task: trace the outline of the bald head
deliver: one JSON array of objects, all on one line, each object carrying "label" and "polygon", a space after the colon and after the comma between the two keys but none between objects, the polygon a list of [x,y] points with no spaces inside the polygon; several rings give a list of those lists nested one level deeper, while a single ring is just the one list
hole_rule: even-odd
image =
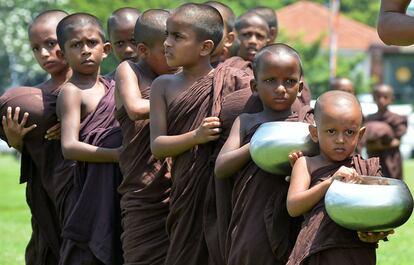
[{"label": "bald head", "polygon": [[170,14],[168,11],[160,9],[149,9],[142,14],[138,19],[136,23],[134,32],[135,36],[136,43],[143,43],[152,48],[156,43],[165,40],[166,22]]},{"label": "bald head", "polygon": [[251,12],[247,12],[238,17],[235,23],[235,28],[238,32],[243,28],[245,28],[253,25],[265,29],[268,33],[269,31],[269,27],[267,23],[262,16],[261,16],[256,13]]},{"label": "bald head", "polygon": [[223,19],[224,25],[227,32],[232,32],[234,29],[235,19],[235,15],[233,11],[230,7],[223,3],[216,1],[208,1],[203,4],[205,4],[211,6],[218,10],[218,11],[221,15]]},{"label": "bald head", "polygon": [[248,10],[255,13],[263,17],[270,27],[278,27],[277,17],[275,11],[272,9],[273,8],[260,6],[261,7],[255,7],[255,8]]},{"label": "bald head", "polygon": [[358,120],[359,124],[362,125],[363,116],[361,107],[359,102],[353,94],[346,92],[338,90],[332,90],[322,94],[316,101],[314,109],[314,116],[317,127],[320,125],[321,117],[325,115],[331,116],[333,114],[343,113],[344,116],[350,114],[350,113],[355,115],[354,119]]},{"label": "bald head", "polygon": [[375,86],[373,92],[376,93],[384,94],[393,96],[394,92],[392,87],[390,85],[384,84],[380,84]]},{"label": "bald head", "polygon": [[130,27],[134,28],[135,24],[137,20],[140,15],[140,13],[137,9],[129,7],[126,7],[115,10],[108,19],[107,26],[109,37],[111,36],[111,31],[116,30],[121,28]]},{"label": "bald head", "polygon": [[62,50],[64,50],[64,45],[67,40],[67,36],[76,29],[81,28],[92,26],[97,30],[104,43],[105,41],[105,36],[103,28],[98,18],[90,14],[86,13],[74,13],[62,19],[59,23],[56,30],[57,34],[58,42]]},{"label": "bald head", "polygon": [[210,6],[203,4],[198,4],[191,3],[187,4],[184,4],[180,6],[175,10],[170,18],[178,21],[179,20],[183,25],[193,29],[197,37],[198,41],[212,40],[214,44],[214,48],[218,46],[218,45],[222,39],[224,26],[222,17],[218,11],[214,8]]},{"label": "bald head", "polygon": [[331,83],[331,89],[334,90],[338,90],[346,92],[353,94],[355,93],[354,88],[353,82],[349,79],[347,78],[339,77],[334,79],[333,79]]},{"label": "bald head", "polygon": [[303,72],[301,59],[298,52],[293,48],[288,45],[281,43],[276,43],[267,46],[263,48],[257,53],[253,62],[253,72],[256,79],[260,70],[261,64],[265,57],[269,56],[270,54],[274,55],[285,56],[290,56],[294,57],[297,61],[300,68],[300,75],[302,78]]},{"label": "bald head", "polygon": [[48,25],[53,24],[55,28],[56,28],[58,24],[64,17],[68,16],[68,13],[62,10],[55,9],[53,10],[47,10],[37,15],[30,24],[28,30],[29,36],[30,36],[32,28],[37,25]]}]

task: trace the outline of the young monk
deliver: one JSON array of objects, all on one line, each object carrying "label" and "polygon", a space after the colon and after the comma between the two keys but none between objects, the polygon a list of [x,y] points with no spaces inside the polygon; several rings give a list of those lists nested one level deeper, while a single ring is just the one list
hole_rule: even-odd
[{"label": "young monk", "polygon": [[[58,198],[60,184],[66,183],[69,179],[54,179],[54,165],[63,159],[60,150],[60,141],[55,140],[60,134],[59,126],[55,112],[58,87],[70,77],[71,71],[66,62],[57,55],[59,48],[56,35],[56,27],[59,21],[67,15],[66,11],[58,10],[47,10],[35,17],[29,27],[28,34],[31,47],[36,60],[43,70],[50,74],[50,79],[33,87],[25,87],[13,88],[5,92],[0,98],[0,112],[4,115],[2,121],[3,126],[0,130],[0,137],[21,152],[20,177],[20,183],[27,182],[26,189],[27,202],[32,214],[32,235],[26,250],[25,260],[27,264],[57,264],[59,259],[61,225],[59,218],[61,208],[61,202]],[[73,163],[66,161],[66,166],[70,169]],[[12,108],[16,107],[12,114]]]},{"label": "young monk", "polygon": [[259,15],[255,13],[247,12],[237,18],[235,25],[235,28],[237,33],[237,37],[240,42],[240,46],[237,55],[243,58],[244,60],[253,61],[254,57],[258,51],[262,48],[267,45],[270,35],[269,27],[266,21]]},{"label": "young monk", "polygon": [[74,206],[63,227],[63,242],[60,264],[120,264],[121,258],[119,239],[120,235],[119,200],[116,190],[121,180],[121,175],[117,164],[121,142],[121,135],[118,123],[114,117],[115,106],[114,101],[114,83],[104,79],[99,76],[101,62],[108,55],[110,48],[110,44],[106,43],[102,26],[95,16],[85,13],[75,13],[61,20],[57,27],[58,42],[67,61],[73,71],[72,77],[61,88],[57,104],[57,113],[61,121],[61,135],[62,151],[65,158],[78,161],[74,177]]},{"label": "young monk", "polygon": [[[226,264],[284,264],[289,254],[289,244],[294,238],[294,233],[290,233],[290,224],[294,223],[288,216],[284,206],[284,202],[288,187],[285,176],[276,176],[259,169],[251,159],[249,149],[251,137],[261,124],[272,121],[311,121],[311,117],[305,109],[300,115],[293,113],[291,107],[303,87],[301,62],[299,56],[295,50],[284,44],[274,44],[264,48],[256,55],[253,65],[255,80],[251,82],[252,89],[259,97],[262,103],[263,110],[253,114],[241,114],[235,121],[228,138],[216,160],[215,171],[216,177],[223,178],[236,174],[232,197],[232,213],[227,236],[227,257]],[[273,231],[274,225],[272,219],[276,216],[277,227],[280,231]]]},{"label": "young monk", "polygon": [[324,196],[331,183],[336,179],[353,182],[361,175],[381,176],[379,161],[375,158],[364,160],[358,155],[354,155],[355,148],[365,129],[362,125],[362,113],[360,105],[354,95],[341,91],[328,91],[320,96],[316,103],[314,112],[316,125],[310,125],[309,129],[312,140],[319,143],[320,154],[313,157],[300,157],[295,163],[292,171],[290,184],[287,199],[287,208],[290,215],[295,216],[304,215],[305,219],[291,255],[287,264],[291,265],[308,264],[312,265],[337,264],[359,264],[364,265],[375,264],[375,258],[376,241],[385,237],[385,233],[359,233],[343,228],[332,221],[327,214],[324,207]]},{"label": "young monk", "polygon": [[253,12],[259,15],[264,18],[268,25],[269,29],[269,37],[268,44],[274,43],[277,37],[278,33],[278,23],[276,14],[275,10],[269,7],[261,6],[249,9],[250,12]]},{"label": "young monk", "polygon": [[168,65],[172,67],[182,66],[182,71],[174,75],[163,75],[154,80],[151,89],[151,105],[150,114],[151,138],[151,149],[154,155],[159,158],[171,156],[173,160],[171,175],[173,182],[170,198],[170,213],[167,219],[167,227],[170,239],[170,247],[167,254],[166,264],[207,264],[209,260],[202,224],[204,199],[206,195],[206,189],[212,170],[212,166],[209,159],[214,147],[214,141],[220,136],[220,122],[217,116],[220,111],[222,98],[237,88],[228,86],[224,83],[220,86],[214,84],[214,80],[224,79],[228,69],[220,66],[213,70],[210,61],[211,54],[222,38],[223,28],[223,23],[219,12],[210,6],[197,4],[184,4],[176,9],[167,21],[167,38],[164,43],[167,61]]},{"label": "young monk", "polygon": [[223,3],[216,1],[208,1],[203,4],[205,4],[214,7],[219,12],[223,19],[224,27],[223,37],[219,45],[215,49],[211,57],[211,63],[214,67],[218,65],[218,63],[225,61],[226,59],[230,57],[229,50],[233,44],[236,37],[236,33],[234,32],[235,16],[234,12],[230,7]]},{"label": "young monk", "polygon": [[394,93],[392,87],[388,85],[382,84],[374,87],[373,96],[378,109],[378,111],[374,114],[368,115],[365,120],[367,128],[367,134],[371,134],[370,130],[376,130],[376,126],[370,127],[371,121],[377,121],[387,123],[392,129],[394,135],[389,135],[389,139],[387,142],[383,141],[376,141],[367,145],[367,149],[369,157],[379,157],[383,175],[387,177],[403,179],[402,160],[401,154],[399,149],[401,137],[407,132],[407,117],[399,115],[388,110],[388,106],[394,101]]},{"label": "young monk", "polygon": [[151,9],[144,12],[136,22],[135,31],[135,37],[139,59],[137,63],[130,61],[123,62],[118,66],[116,74],[116,93],[115,97],[117,110],[116,115],[121,127],[123,136],[123,147],[120,153],[119,164],[124,178],[118,190],[121,195],[122,238],[123,254],[125,264],[164,264],[169,242],[165,227],[165,223],[169,210],[168,201],[171,183],[168,165],[161,160],[156,159],[152,154],[150,148],[149,111],[149,96],[151,83],[159,75],[169,73],[175,70],[167,65],[164,53],[163,43],[165,39],[166,22],[170,12],[159,9]]},{"label": "young monk", "polygon": [[338,90],[346,92],[353,94],[355,94],[353,82],[349,79],[348,78],[338,77],[339,78],[335,78],[332,80],[330,85],[332,90]]},{"label": "young monk", "polygon": [[[126,60],[136,61],[138,60],[137,49],[137,45],[136,41],[134,37],[134,32],[135,24],[137,20],[140,15],[140,13],[137,9],[129,7],[124,7],[116,10],[112,13],[107,22],[107,28],[108,32],[109,40],[111,44],[113,54],[118,61],[122,62]],[[115,70],[104,76],[109,79],[115,79]]]}]

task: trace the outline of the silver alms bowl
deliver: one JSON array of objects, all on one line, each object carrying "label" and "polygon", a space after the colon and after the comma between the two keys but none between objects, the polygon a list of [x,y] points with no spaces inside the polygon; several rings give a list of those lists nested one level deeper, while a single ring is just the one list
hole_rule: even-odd
[{"label": "silver alms bowl", "polygon": [[318,145],[311,140],[308,128],[309,124],[301,122],[269,122],[261,125],[254,134],[250,142],[250,153],[253,160],[258,167],[268,172],[279,175],[290,175],[291,171],[291,167],[288,158],[288,154],[293,151],[302,151],[304,155],[311,156],[318,154]]},{"label": "silver alms bowl", "polygon": [[400,180],[387,178],[366,176],[361,176],[365,182],[370,182],[370,184],[356,184],[346,183],[335,179],[330,186],[325,196],[325,207],[330,218],[338,224],[348,229],[360,231],[385,231],[393,229],[405,223],[409,218],[413,210],[413,198],[408,188],[404,182]]}]

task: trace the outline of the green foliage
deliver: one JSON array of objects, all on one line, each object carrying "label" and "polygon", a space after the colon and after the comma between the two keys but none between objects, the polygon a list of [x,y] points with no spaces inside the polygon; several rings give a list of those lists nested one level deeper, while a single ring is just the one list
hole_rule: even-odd
[{"label": "green foliage", "polygon": [[[322,48],[321,46],[322,36],[311,44],[304,44],[302,36],[292,39],[288,38],[282,29],[277,40],[292,45],[300,54],[303,66],[305,79],[309,86],[312,92],[312,97],[315,98],[322,93],[329,89],[330,72],[329,57],[329,51]],[[356,93],[359,93],[369,91],[371,82],[369,80],[365,80],[363,73],[360,71],[355,70],[356,66],[363,61],[366,57],[365,53],[361,53],[351,57],[338,54],[337,61],[337,76],[348,77],[354,81]]]}]

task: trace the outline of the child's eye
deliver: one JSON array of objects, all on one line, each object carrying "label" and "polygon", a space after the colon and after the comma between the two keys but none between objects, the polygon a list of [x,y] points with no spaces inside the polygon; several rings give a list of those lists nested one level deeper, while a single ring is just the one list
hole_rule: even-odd
[{"label": "child's eye", "polygon": [[285,81],[285,87],[292,87],[296,85],[297,81],[293,79],[289,79]]},{"label": "child's eye", "polygon": [[50,41],[47,43],[49,48],[50,46],[51,48],[55,46],[57,43],[54,41]]},{"label": "child's eye", "polygon": [[334,134],[335,132],[335,130],[333,129],[328,129],[327,132],[329,134]]},{"label": "child's eye", "polygon": [[70,47],[76,48],[80,47],[80,42],[75,42],[71,44]]},{"label": "child's eye", "polygon": [[115,43],[115,47],[116,46],[120,47],[124,45],[124,41],[119,41]]},{"label": "child's eye", "polygon": [[136,39],[131,39],[130,41],[132,45],[136,46],[137,44],[135,40]]},{"label": "child's eye", "polygon": [[39,50],[38,47],[32,47],[32,51],[35,52],[37,52]]},{"label": "child's eye", "polygon": [[267,78],[269,79],[265,79],[264,82],[264,83],[268,83],[269,84],[274,82],[276,80],[273,78]]},{"label": "child's eye", "polygon": [[89,40],[90,45],[94,45],[93,46],[97,44],[97,41],[95,40]]},{"label": "child's eye", "polygon": [[346,133],[347,135],[352,136],[355,132],[352,130],[347,130]]}]

